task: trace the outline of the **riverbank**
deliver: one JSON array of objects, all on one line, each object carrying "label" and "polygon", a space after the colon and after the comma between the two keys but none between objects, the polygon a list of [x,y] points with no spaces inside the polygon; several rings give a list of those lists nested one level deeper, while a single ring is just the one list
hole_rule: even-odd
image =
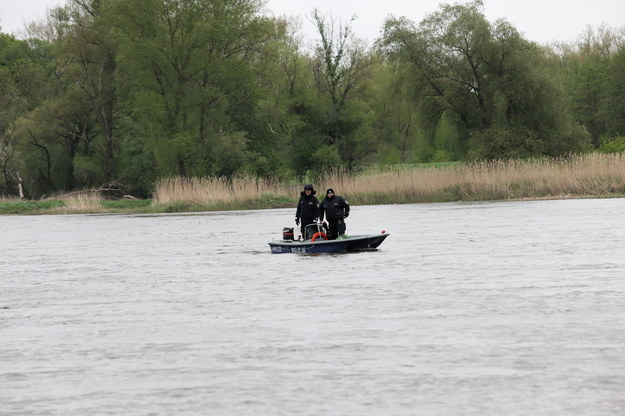
[{"label": "riverbank", "polygon": [[[352,205],[369,205],[437,202],[495,200],[559,199],[625,197],[625,154],[593,154],[559,159],[539,159],[467,163],[444,166],[392,167],[352,175],[339,170],[322,174],[314,184],[321,198],[325,189],[331,187],[349,200]],[[153,199],[108,201],[95,194],[74,194],[70,197],[40,201],[0,200],[0,214],[66,214],[89,213],[165,213],[260,209],[282,207],[295,207],[303,184],[289,185],[251,176],[241,176],[232,179],[216,178],[168,178],[157,181]]]}]

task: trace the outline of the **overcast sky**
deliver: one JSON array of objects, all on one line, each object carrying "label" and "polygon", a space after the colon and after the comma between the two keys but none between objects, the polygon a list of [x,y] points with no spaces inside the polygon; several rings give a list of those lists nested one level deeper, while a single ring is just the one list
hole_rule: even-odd
[{"label": "overcast sky", "polygon": [[[541,43],[549,43],[555,41],[573,42],[590,25],[595,28],[602,24],[617,28],[625,27],[625,0],[484,0],[484,12],[490,22],[503,17],[513,24],[527,39]],[[385,17],[391,14],[397,16],[405,16],[417,23],[421,21],[425,15],[435,11],[440,3],[455,3],[455,1],[421,0],[267,0],[266,5],[267,12],[276,15],[299,16],[304,34],[309,39],[314,36],[314,28],[309,18],[313,7],[317,7],[322,13],[330,13],[333,17],[346,20],[355,15],[357,20],[351,25],[356,36],[371,42],[379,35]],[[0,26],[3,32],[19,35],[26,23],[42,20],[48,8],[65,4],[65,0],[0,0]]]}]

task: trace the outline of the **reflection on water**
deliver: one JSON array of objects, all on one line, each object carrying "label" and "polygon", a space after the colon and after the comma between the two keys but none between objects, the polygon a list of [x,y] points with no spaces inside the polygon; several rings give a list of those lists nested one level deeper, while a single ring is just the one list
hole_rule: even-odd
[{"label": "reflection on water", "polygon": [[625,410],[625,222],[625,199],[493,203],[354,206],[348,224],[348,234],[387,231],[392,234],[376,252],[316,256],[272,255],[266,242],[280,238],[282,227],[291,225],[294,210],[287,209],[193,215],[136,216],[114,215],[0,217],[0,415],[168,414],[466,414],[483,415],[622,414]]}]

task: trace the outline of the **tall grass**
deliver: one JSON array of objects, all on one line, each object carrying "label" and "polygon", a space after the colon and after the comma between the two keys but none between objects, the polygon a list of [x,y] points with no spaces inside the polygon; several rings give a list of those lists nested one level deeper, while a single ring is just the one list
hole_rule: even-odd
[{"label": "tall grass", "polygon": [[53,209],[54,213],[96,213],[105,211],[101,203],[103,199],[99,192],[91,191],[87,191],[83,192],[78,192],[59,196],[58,199],[63,202],[63,206]]},{"label": "tall grass", "polygon": [[264,195],[286,196],[286,192],[276,193],[279,188],[275,183],[269,180],[248,175],[242,175],[230,179],[219,177],[198,178],[176,177],[164,178],[157,181],[153,198],[153,204],[174,204],[185,203],[195,205],[212,205],[221,203],[240,202],[247,200],[260,198]]},{"label": "tall grass", "polygon": [[[322,173],[316,183],[316,188],[322,197],[326,188],[334,188],[337,193],[349,199],[352,204],[427,202],[465,200],[491,200],[583,197],[625,193],[625,154],[596,154],[581,155],[558,159],[544,159],[479,162],[440,167],[412,168],[400,167],[374,173],[354,174],[339,169]],[[194,205],[206,205],[239,202],[256,198],[279,197],[293,200],[299,196],[299,190],[252,176],[244,176],[228,180],[221,178],[173,178],[163,179],[157,183],[154,198],[154,204],[188,203]]]},{"label": "tall grass", "polygon": [[4,195],[0,195],[0,202],[16,202],[21,201],[21,198],[17,197],[19,196],[8,195],[10,196]]}]

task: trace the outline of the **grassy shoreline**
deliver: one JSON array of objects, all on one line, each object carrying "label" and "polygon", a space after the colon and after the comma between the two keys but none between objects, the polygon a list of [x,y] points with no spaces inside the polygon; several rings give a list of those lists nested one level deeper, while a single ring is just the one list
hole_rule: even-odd
[{"label": "grassy shoreline", "polygon": [[[332,187],[341,195],[349,199],[352,205],[367,205],[488,200],[524,200],[625,197],[625,154],[592,154],[560,159],[543,159],[466,163],[446,166],[416,167],[393,167],[361,174],[349,174],[340,170],[324,173],[314,182],[320,196],[326,188]],[[302,185],[288,185],[250,176],[241,176],[229,180],[222,178],[165,178],[157,182],[153,199],[108,201],[95,194],[84,193],[65,198],[36,201],[0,200],[0,214],[25,214],[134,213],[163,213],[261,209],[281,207],[295,207]]]}]

